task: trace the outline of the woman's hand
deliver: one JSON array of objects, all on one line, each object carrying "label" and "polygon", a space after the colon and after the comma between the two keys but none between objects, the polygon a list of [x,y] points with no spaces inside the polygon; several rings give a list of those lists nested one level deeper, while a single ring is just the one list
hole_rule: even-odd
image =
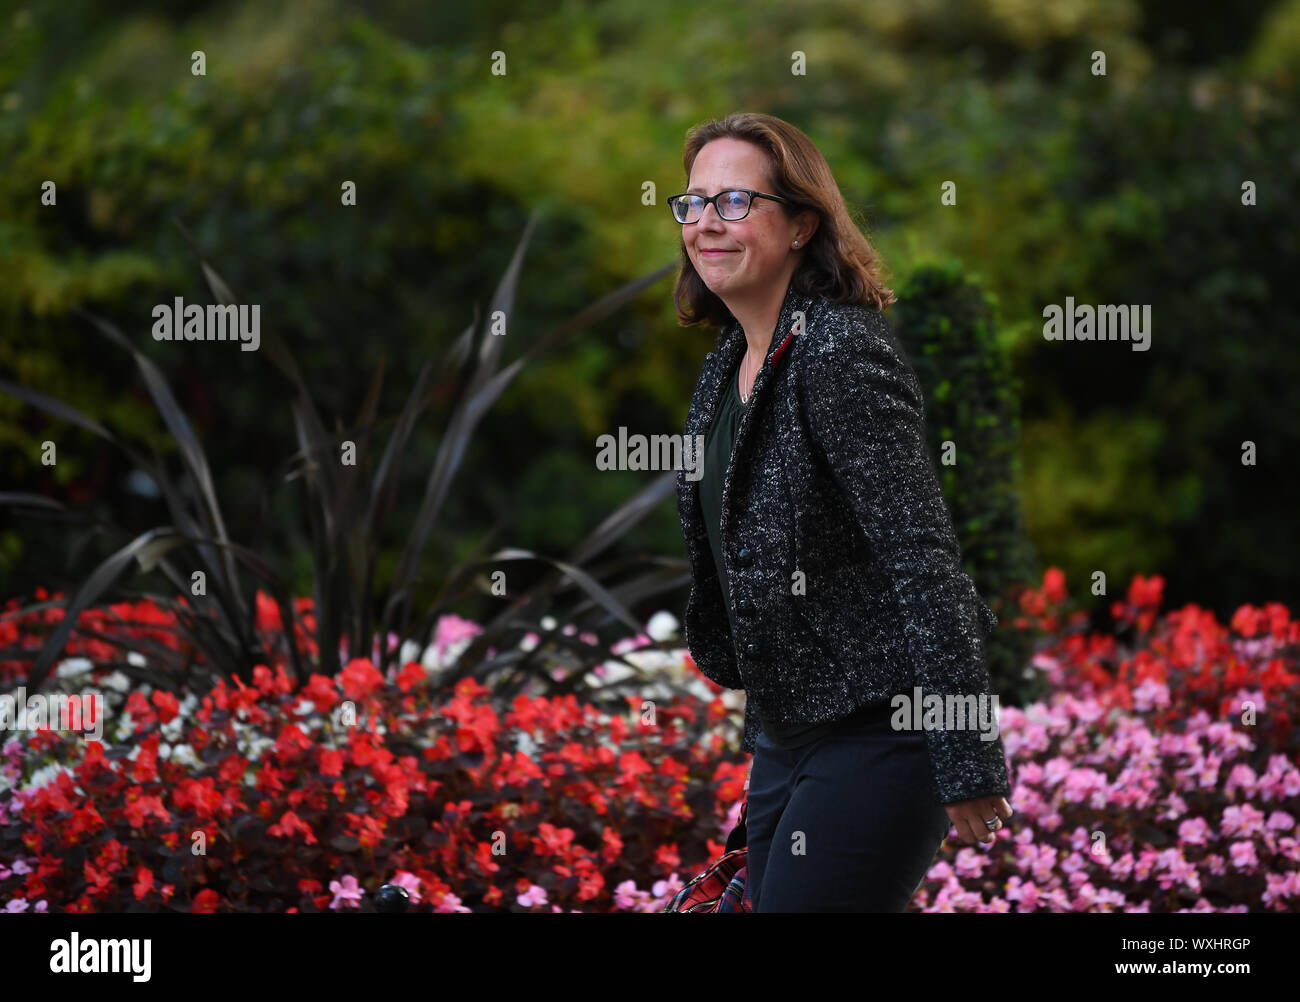
[{"label": "woman's hand", "polygon": [[[996,830],[1001,828],[1003,820],[1011,817],[1013,812],[1009,803],[1005,797],[984,797],[944,805],[950,820],[963,840],[971,844],[977,841],[986,844],[994,841]],[[990,831],[984,820],[995,821],[995,829]]]}]

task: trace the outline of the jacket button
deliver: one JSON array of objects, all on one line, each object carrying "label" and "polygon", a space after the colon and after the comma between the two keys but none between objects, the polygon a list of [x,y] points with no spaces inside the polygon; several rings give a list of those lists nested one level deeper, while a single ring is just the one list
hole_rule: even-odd
[{"label": "jacket button", "polygon": [[756,606],[752,600],[746,599],[739,603],[737,609],[738,613],[744,616],[749,617],[756,615]]},{"label": "jacket button", "polygon": [[737,554],[737,560],[738,566],[745,567],[751,566],[753,562],[753,553],[751,549],[747,547],[742,547]]}]

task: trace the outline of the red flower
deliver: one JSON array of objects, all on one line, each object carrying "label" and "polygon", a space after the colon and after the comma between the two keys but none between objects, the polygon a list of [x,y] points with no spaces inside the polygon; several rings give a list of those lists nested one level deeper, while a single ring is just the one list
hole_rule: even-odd
[{"label": "red flower", "polygon": [[336,749],[325,748],[320,750],[318,758],[320,774],[324,776],[333,777],[340,777],[344,763],[343,754]]},{"label": "red flower", "polygon": [[681,864],[681,858],[677,851],[676,843],[662,844],[656,847],[654,858],[657,865],[669,871],[678,869]]},{"label": "red flower", "polygon": [[289,724],[282,729],[277,739],[276,746],[276,754],[283,761],[291,760],[299,753],[313,747],[313,742],[311,737],[295,724]]},{"label": "red flower", "polygon": [[299,694],[305,699],[310,699],[318,712],[327,713],[334,708],[334,704],[338,702],[338,687],[334,685],[334,678],[313,672],[307,683]]},{"label": "red flower", "polygon": [[179,714],[179,702],[173,694],[160,690],[155,690],[152,695],[152,702],[157,709],[160,722],[167,723],[174,719]]},{"label": "red flower", "polygon": [[220,902],[220,895],[214,890],[207,888],[195,895],[191,908],[191,913],[211,913],[215,912]]},{"label": "red flower", "polygon": [[87,893],[92,894],[101,894],[111,884],[111,877],[108,873],[98,869],[88,860],[83,865],[84,876],[88,884]]},{"label": "red flower", "polygon": [[304,822],[291,810],[283,814],[279,823],[268,827],[267,833],[272,836],[288,838],[295,834],[302,834],[307,844],[316,844],[317,840],[310,827]]},{"label": "red flower", "polygon": [[127,699],[126,708],[136,726],[137,731],[153,725],[157,718],[144,694],[137,689],[132,691]]},{"label": "red flower", "polygon": [[65,835],[69,843],[75,842],[81,834],[95,831],[103,827],[105,823],[92,802],[86,807],[75,810],[66,830]]},{"label": "red flower", "polygon": [[549,822],[544,822],[539,825],[538,832],[535,842],[539,843],[545,854],[566,857],[575,835],[573,828],[557,828]]},{"label": "red flower", "polygon": [[351,699],[361,699],[373,692],[384,684],[384,678],[375,668],[368,658],[353,658],[339,674],[344,693]]},{"label": "red flower", "polygon": [[396,680],[399,689],[404,693],[408,692],[426,679],[426,673],[422,664],[415,661],[410,661],[397,673]]},{"label": "red flower", "polygon": [[138,866],[136,872],[136,879],[133,887],[134,895],[137,900],[143,899],[154,886],[154,878],[152,873],[146,866]]},{"label": "red flower", "polygon": [[1043,592],[1047,600],[1055,605],[1065,601],[1067,594],[1065,584],[1065,574],[1060,568],[1050,567],[1045,572],[1043,582]]},{"label": "red flower", "polygon": [[260,631],[275,631],[283,629],[283,626],[278,605],[274,599],[259,589],[256,594],[256,628]]}]

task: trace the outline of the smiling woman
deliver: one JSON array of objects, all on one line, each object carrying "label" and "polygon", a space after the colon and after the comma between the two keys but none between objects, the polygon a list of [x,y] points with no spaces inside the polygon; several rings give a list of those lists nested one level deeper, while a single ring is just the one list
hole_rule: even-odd
[{"label": "smiling woman", "polygon": [[963,570],[960,549],[925,443],[921,386],[882,313],[895,297],[880,281],[875,253],[851,220],[828,166],[814,144],[796,127],[770,116],[745,113],[693,130],[683,159],[689,184],[668,203],[682,231],[683,260],[674,295],[681,323],[720,326],[717,349],[706,357],[687,416],[686,436],[705,435],[702,478],[678,477],[678,508],[693,578],[684,621],[688,649],[702,672],[718,684],[747,691],[743,750],[755,753],[747,807],[747,891],[754,911],[902,911],[951,826],[968,842],[990,843],[1011,813],[1003,744],[964,720],[921,731],[894,725],[889,702],[897,693],[979,700],[990,688],[982,641],[996,621]]}]

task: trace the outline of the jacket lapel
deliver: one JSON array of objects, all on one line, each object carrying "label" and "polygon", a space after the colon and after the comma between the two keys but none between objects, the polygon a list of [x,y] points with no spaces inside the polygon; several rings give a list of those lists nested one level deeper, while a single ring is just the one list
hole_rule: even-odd
[{"label": "jacket lapel", "polygon": [[[748,451],[752,449],[753,429],[761,418],[761,410],[768,406],[776,366],[792,346],[791,331],[801,310],[807,323],[814,299],[796,293],[792,284],[787,291],[763,365],[755,376],[752,392],[741,419],[723,481],[720,535],[724,538],[729,521],[731,490],[735,469],[749,462]],[[693,435],[707,435],[715,413],[726,390],[726,379],[737,379],[735,368],[746,350],[747,344],[741,325],[735,319],[720,332],[717,349],[707,355],[686,430],[688,441],[694,442]],[[698,497],[698,480],[683,479],[685,509],[694,523],[687,534],[704,534],[703,516]]]}]

